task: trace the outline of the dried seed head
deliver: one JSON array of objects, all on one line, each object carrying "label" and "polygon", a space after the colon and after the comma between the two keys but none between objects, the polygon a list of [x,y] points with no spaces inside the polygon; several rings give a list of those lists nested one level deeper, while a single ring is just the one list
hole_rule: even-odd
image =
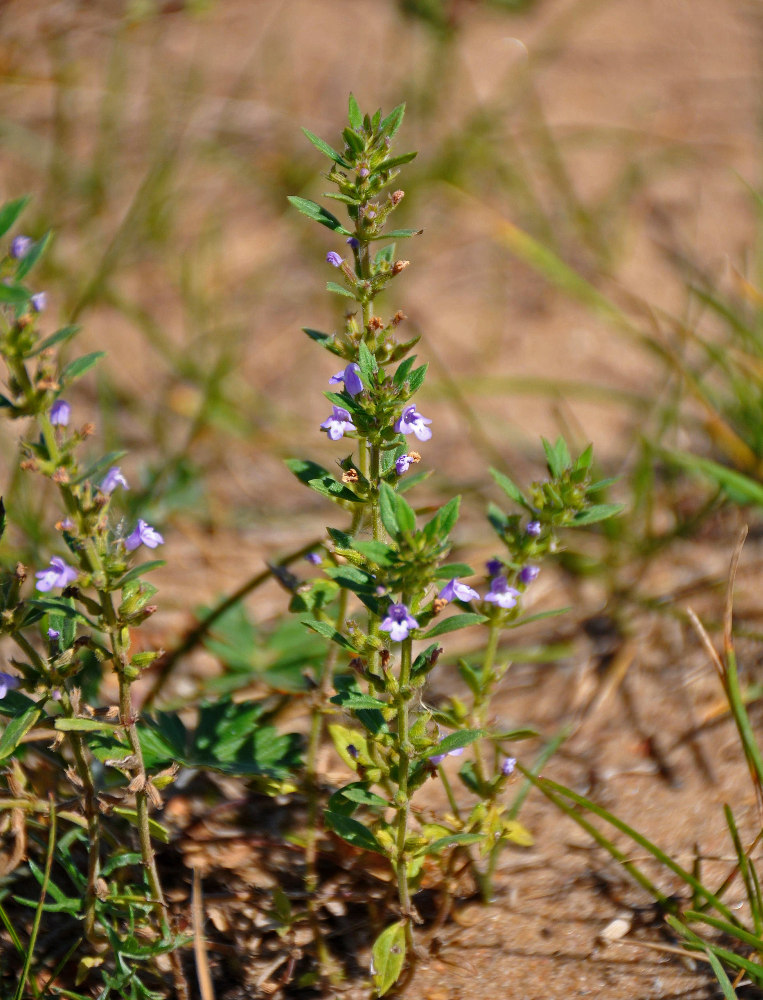
[{"label": "dried seed head", "polygon": [[368,325],[369,329],[374,331],[383,329],[384,325],[383,320],[377,316],[373,316],[370,320]]},{"label": "dried seed head", "polygon": [[392,275],[397,275],[411,263],[407,260],[397,260],[393,265],[391,271]]},{"label": "dried seed head", "polygon": [[343,473],[342,478],[342,482],[346,484],[353,484],[359,482],[359,477],[358,472],[354,469],[350,469]]},{"label": "dried seed head", "polygon": [[398,189],[390,194],[390,200],[395,207],[401,202],[405,195],[405,191]]}]

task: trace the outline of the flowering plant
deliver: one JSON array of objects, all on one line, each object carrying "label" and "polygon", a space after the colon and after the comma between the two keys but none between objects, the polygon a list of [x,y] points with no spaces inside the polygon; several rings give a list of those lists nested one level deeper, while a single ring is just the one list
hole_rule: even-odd
[{"label": "flowering plant", "polygon": [[[355,724],[334,721],[328,727],[337,752],[355,778],[330,796],[324,815],[330,830],[354,846],[383,855],[393,869],[398,891],[399,919],[381,931],[373,947],[372,973],[377,996],[386,993],[415,962],[418,948],[413,929],[419,918],[413,900],[428,862],[436,861],[450,882],[459,853],[463,852],[486,899],[499,850],[508,842],[527,843],[530,836],[506,810],[504,788],[515,766],[507,746],[530,731],[497,732],[488,723],[490,696],[509,664],[496,665],[502,630],[522,623],[522,594],[538,575],[538,561],[558,547],[557,528],[595,522],[616,513],[616,506],[592,504],[591,495],[605,484],[592,484],[590,447],[574,462],[562,440],[546,445],[550,479],[534,485],[527,499],[507,476],[494,470],[494,478],[525,516],[490,508],[489,518],[507,550],[488,564],[489,589],[483,594],[461,578],[475,576],[469,565],[447,562],[461,499],[455,496],[422,525],[405,496],[427,473],[409,471],[423,456],[407,448],[410,435],[424,446],[433,436],[433,420],[421,413],[413,398],[423,385],[427,368],[411,353],[419,338],[401,339],[402,311],[385,320],[375,309],[377,296],[409,266],[391,241],[374,253],[375,242],[416,237],[420,230],[384,228],[405,197],[402,189],[390,190],[401,166],[413,159],[415,153],[394,154],[392,144],[404,117],[403,104],[387,115],[363,115],[352,95],[341,152],[305,129],[308,140],[331,162],[327,176],[338,191],[327,195],[347,207],[347,226],[324,207],[299,196],[289,199],[298,210],[342,239],[350,251],[328,250],[326,263],[341,272],[342,282],[328,281],[327,290],[352,301],[341,332],[329,334],[306,328],[307,335],[346,364],[325,392],[333,412],[320,426],[332,441],[351,438],[357,450],[339,460],[336,474],[310,461],[293,459],[287,464],[301,481],[350,513],[350,526],[330,529],[319,577],[298,591],[291,609],[305,614],[304,624],[331,642],[314,708],[307,767],[312,832],[307,847],[308,899],[316,887],[317,754],[326,713],[344,712]],[[461,674],[473,695],[470,707],[457,698],[439,711],[426,706],[421,692],[442,654],[440,636],[479,624],[489,631],[481,669],[460,660]],[[445,783],[452,813],[433,823],[417,813],[412,796],[426,781],[438,774]],[[472,748],[458,775],[478,803],[467,811],[458,803],[443,766],[448,756],[459,755]],[[349,674],[336,671],[340,654],[348,660]],[[441,614],[450,603],[460,608],[447,618]],[[415,642],[427,645],[414,655]]]}]

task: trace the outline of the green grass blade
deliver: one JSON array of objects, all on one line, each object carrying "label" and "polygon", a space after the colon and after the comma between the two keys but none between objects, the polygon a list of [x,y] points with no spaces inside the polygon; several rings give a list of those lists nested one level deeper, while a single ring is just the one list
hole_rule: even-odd
[{"label": "green grass blade", "polygon": [[40,927],[43,911],[45,898],[50,877],[56,841],[56,810],[54,801],[51,796],[49,814],[50,822],[48,844],[44,876],[40,891],[40,898],[36,911],[25,959],[24,965],[15,996],[15,1000],[22,1000],[27,980],[29,976],[34,951]]}]

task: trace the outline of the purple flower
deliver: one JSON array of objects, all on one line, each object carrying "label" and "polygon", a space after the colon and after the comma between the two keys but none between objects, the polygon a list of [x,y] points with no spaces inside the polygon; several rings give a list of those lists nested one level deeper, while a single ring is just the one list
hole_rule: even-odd
[{"label": "purple flower", "polygon": [[347,238],[346,243],[348,245],[354,250],[358,249],[360,245],[359,241],[355,236],[351,236]]},{"label": "purple flower", "polygon": [[520,569],[519,578],[520,582],[526,585],[534,581],[537,577],[540,571],[538,566],[528,564]]},{"label": "purple flower", "polygon": [[426,418],[417,412],[415,405],[411,405],[404,408],[400,417],[393,427],[398,433],[407,434],[413,433],[421,441],[428,441],[432,436],[432,432],[427,425],[432,423],[431,419]]},{"label": "purple flower", "polygon": [[0,699],[4,698],[7,694],[8,690],[18,688],[20,684],[20,679],[16,676],[4,672],[0,672]]},{"label": "purple flower", "polygon": [[403,603],[390,605],[388,609],[388,614],[380,626],[380,629],[389,633],[390,637],[393,641],[401,642],[407,638],[410,630],[418,627],[418,622],[410,615],[407,607]]},{"label": "purple flower", "polygon": [[47,635],[50,641],[57,641],[60,637],[60,632],[50,627],[47,631]]},{"label": "purple flower", "polygon": [[520,595],[519,591],[508,585],[506,576],[496,576],[491,582],[490,592],[484,598],[485,601],[495,603],[502,608],[507,609],[513,608],[517,604],[517,600]]},{"label": "purple flower", "polygon": [[429,761],[437,767],[447,756],[459,756],[463,754],[465,749],[464,747],[459,747],[450,751],[434,755],[429,757]]},{"label": "purple flower", "polygon": [[501,765],[501,772],[504,777],[508,777],[514,772],[517,762],[515,758],[509,757],[504,759]]},{"label": "purple flower", "polygon": [[46,592],[56,587],[64,588],[77,579],[78,571],[64,562],[60,557],[53,557],[50,562],[50,566],[47,570],[38,571],[35,575],[37,579],[36,590]]},{"label": "purple flower", "polygon": [[47,305],[47,292],[43,291],[33,294],[30,298],[30,304],[35,312],[40,313],[44,311]]},{"label": "purple flower", "polygon": [[334,405],[332,415],[320,425],[321,429],[326,431],[330,440],[334,441],[338,440],[348,431],[354,431],[356,428],[352,421],[350,413],[346,409]]},{"label": "purple flower", "polygon": [[407,472],[410,466],[414,462],[409,454],[404,454],[397,458],[395,463],[395,467],[397,475],[402,475]]},{"label": "purple flower", "polygon": [[131,552],[138,548],[142,543],[152,549],[164,543],[163,536],[143,520],[139,519],[135,529],[125,540],[125,547],[127,551]]},{"label": "purple flower", "polygon": [[49,415],[50,422],[54,426],[59,426],[66,427],[69,422],[71,410],[70,405],[64,400],[60,398],[53,403]]},{"label": "purple flower", "polygon": [[124,476],[121,472],[120,467],[114,466],[109,469],[99,487],[102,493],[109,495],[120,485],[125,489],[129,489],[129,485]]},{"label": "purple flower", "polygon": [[10,256],[14,259],[21,259],[28,253],[32,246],[34,240],[24,235],[19,235],[14,238],[10,245]]},{"label": "purple flower", "polygon": [[369,175],[370,171],[368,167],[364,165],[359,168],[358,173],[358,177],[362,179],[366,179]]},{"label": "purple flower", "polygon": [[525,530],[528,535],[532,537],[539,537],[542,531],[542,526],[540,522],[536,520],[528,522],[526,526]]},{"label": "purple flower", "polygon": [[346,748],[348,754],[353,760],[357,761],[359,757],[359,752],[354,744],[348,744]]},{"label": "purple flower", "polygon": [[452,578],[439,593],[438,597],[443,600],[450,602],[455,599],[466,602],[479,599],[480,597],[479,593],[467,585],[459,582],[457,578]]},{"label": "purple flower", "polygon": [[321,557],[318,553],[314,552],[310,552],[305,555],[305,560],[309,563],[313,565],[320,565],[322,561]]},{"label": "purple flower", "polygon": [[348,394],[353,398],[363,390],[363,385],[359,376],[360,368],[357,363],[353,362],[347,365],[345,369],[337,373],[329,379],[329,384],[337,384],[344,381],[344,387]]},{"label": "purple flower", "polygon": [[490,577],[500,575],[503,571],[503,563],[498,559],[491,559],[486,564],[486,569]]},{"label": "purple flower", "polygon": [[329,251],[326,256],[326,262],[334,267],[339,268],[343,262],[343,258],[335,251]]},{"label": "purple flower", "polygon": [[72,518],[67,516],[60,523],[60,529],[66,531],[71,531],[76,528],[76,524]]}]

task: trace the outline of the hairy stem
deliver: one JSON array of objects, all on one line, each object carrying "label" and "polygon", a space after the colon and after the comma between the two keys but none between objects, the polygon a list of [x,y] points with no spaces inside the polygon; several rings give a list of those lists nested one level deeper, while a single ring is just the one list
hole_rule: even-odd
[{"label": "hairy stem", "polygon": [[[406,639],[402,641],[399,683],[399,690],[397,698],[397,745],[398,759],[397,790],[395,801],[397,811],[396,822],[396,870],[398,886],[398,895],[402,916],[405,923],[405,937],[409,953],[413,956],[415,952],[415,944],[413,934],[413,914],[410,897],[406,844],[410,815],[410,800],[408,790],[408,773],[411,761],[411,745],[409,741],[409,691],[412,656],[412,639]],[[405,595],[402,603],[406,603]]]}]

